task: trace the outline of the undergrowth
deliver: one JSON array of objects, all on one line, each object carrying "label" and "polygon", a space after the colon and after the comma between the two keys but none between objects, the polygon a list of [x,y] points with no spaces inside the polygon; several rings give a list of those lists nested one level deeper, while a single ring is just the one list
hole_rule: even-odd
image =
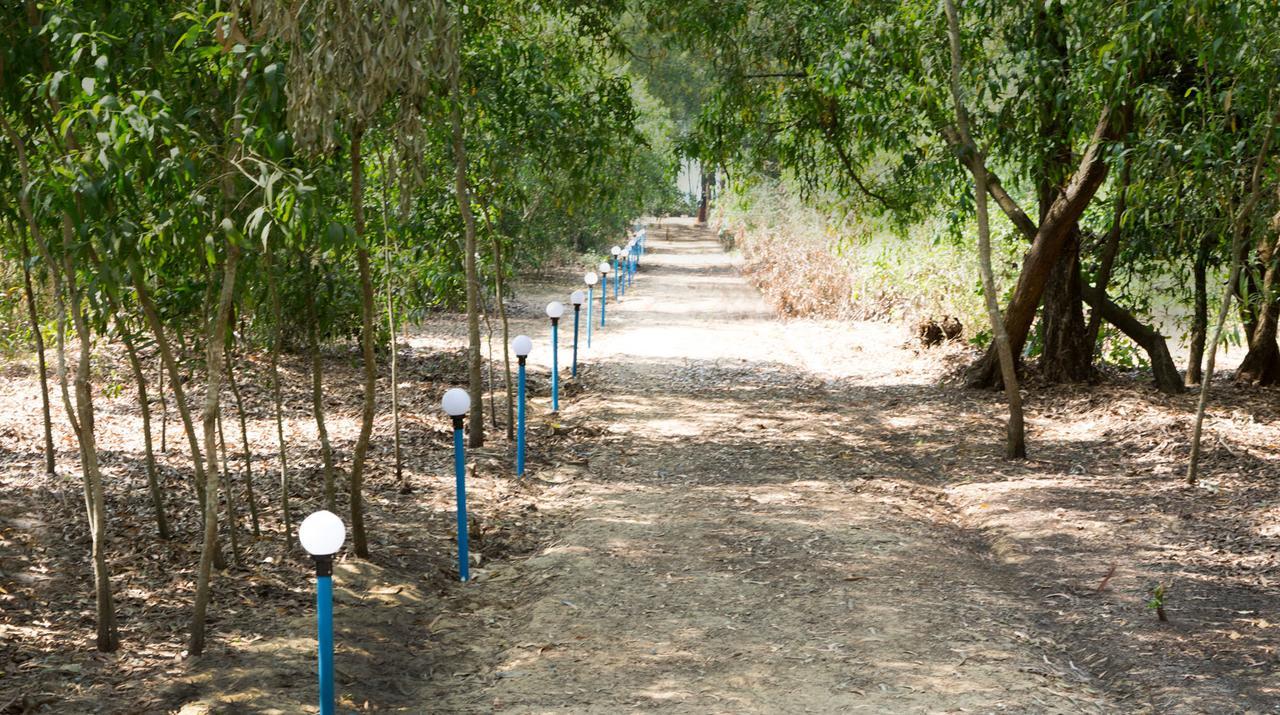
[{"label": "undergrowth", "polygon": [[[981,336],[986,325],[976,261],[976,242],[967,225],[958,236],[943,219],[929,220],[900,232],[872,219],[842,212],[837,208],[819,209],[820,202],[805,201],[782,181],[763,181],[721,197],[716,215],[722,240],[740,250],[745,260],[745,273],[780,313],[785,316],[911,322],[952,316],[962,321],[966,340]],[[1016,246],[1002,240],[996,244],[1000,284],[1009,289],[1016,274]]]}]

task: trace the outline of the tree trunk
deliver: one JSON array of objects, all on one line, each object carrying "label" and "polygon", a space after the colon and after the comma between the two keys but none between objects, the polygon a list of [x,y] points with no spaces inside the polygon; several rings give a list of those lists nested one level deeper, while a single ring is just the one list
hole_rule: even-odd
[{"label": "tree trunk", "polygon": [[961,43],[958,17],[952,0],[944,0],[949,30],[951,53],[951,91],[955,105],[958,132],[972,161],[975,186],[975,200],[979,239],[979,266],[982,277],[984,296],[1009,409],[1006,440],[1006,457],[1013,459],[1021,459],[1026,457],[1024,416],[1013,351],[999,311],[997,293],[991,259],[989,219],[987,212],[987,195],[985,159],[971,136],[960,84],[961,64]]},{"label": "tree trunk", "polygon": [[[229,345],[224,352],[226,364],[227,380],[231,389],[235,403],[242,441],[241,448],[245,469],[244,477],[245,485],[245,496],[250,515],[252,533],[256,539],[261,536],[259,515],[253,488],[252,457],[252,452],[247,432],[247,422],[244,408],[235,374],[235,361],[234,352]],[[224,452],[224,464],[226,464],[226,457]]]},{"label": "tree trunk", "polygon": [[117,320],[138,391],[138,400],[142,421],[142,433],[144,441],[144,453],[146,476],[155,515],[158,535],[161,540],[168,540],[171,536],[164,508],[163,492],[159,483],[151,433],[151,415],[145,374],[128,326],[124,324],[117,312]]},{"label": "tree trunk", "polygon": [[1224,289],[1214,332],[1206,351],[1207,357],[1193,424],[1187,472],[1187,483],[1193,487],[1197,483],[1203,421],[1207,405],[1215,366],[1216,354],[1230,307],[1231,301],[1241,275],[1242,259],[1246,243],[1244,239],[1254,210],[1260,198],[1263,167],[1270,158],[1270,148],[1276,123],[1280,118],[1280,113],[1272,107],[1270,120],[1264,132],[1261,148],[1255,160],[1251,175],[1249,192],[1233,219],[1233,238],[1230,252],[1232,263],[1227,283]]},{"label": "tree trunk", "polygon": [[510,359],[510,348],[509,323],[505,307],[504,296],[505,283],[501,247],[499,238],[490,219],[491,210],[485,210],[484,214],[493,252],[495,271],[494,276],[495,298],[502,327],[502,342],[504,349],[504,375],[507,417],[506,428],[508,441],[515,439],[515,418],[514,414],[515,400]]},{"label": "tree trunk", "polygon": [[[76,437],[80,452],[86,513],[91,539],[91,556],[96,602],[96,648],[102,652],[114,652],[119,644],[108,565],[106,559],[106,531],[105,498],[95,441],[91,381],[91,331],[78,284],[72,254],[74,229],[69,213],[62,213],[63,260],[61,264],[54,261],[26,192],[19,192],[19,207],[38,250],[48,266],[53,281],[59,316],[58,371],[64,406]],[[68,391],[65,358],[65,315],[70,312],[79,342],[79,356],[75,381],[76,399],[74,409]],[[0,112],[0,126],[16,150],[23,186],[31,186],[32,180],[24,142]]]},{"label": "tree trunk", "polygon": [[[1100,259],[1096,289],[1101,299],[1105,298],[1119,248],[1123,227],[1123,219],[1127,204],[1127,195],[1131,177],[1131,162],[1125,161],[1122,168],[1113,209],[1112,225],[1103,243],[1102,255]],[[1091,350],[1096,354],[1102,318],[1099,310],[1091,310],[1086,332],[1086,339]]]},{"label": "tree trunk", "polygon": [[[1104,145],[1123,129],[1124,121],[1113,121],[1109,108],[1104,107],[1088,147],[1074,175],[1049,208],[1039,226],[1026,256],[1012,297],[1004,315],[1004,323],[1014,355],[1021,353],[1050,277],[1066,244],[1071,238],[1079,218],[1105,179],[1108,171],[1104,156]],[[993,348],[970,368],[967,384],[972,387],[990,387],[998,384],[999,362]],[[968,165],[973,159],[961,159]],[[984,177],[989,176],[983,167]]]},{"label": "tree trunk", "polygon": [[233,242],[228,241],[220,296],[216,314],[210,322],[206,344],[207,386],[202,417],[205,456],[207,461],[204,490],[204,538],[197,580],[188,652],[190,656],[198,656],[203,652],[206,634],[206,614],[209,601],[211,570],[218,551],[218,492],[219,472],[216,430],[218,417],[222,374],[222,354],[234,290],[240,250]]},{"label": "tree trunk", "polygon": [[1208,264],[1211,254],[1213,240],[1206,234],[1200,240],[1193,266],[1194,286],[1194,302],[1190,338],[1189,353],[1185,376],[1185,385],[1189,387],[1201,384],[1203,377],[1202,367],[1208,326],[1208,303],[1207,280]]},{"label": "tree trunk", "polygon": [[[292,538],[292,525],[289,500],[290,484],[286,447],[283,432],[282,398],[279,371],[279,357],[281,349],[283,321],[283,317],[277,279],[275,274],[272,242],[268,241],[264,243],[264,270],[267,279],[269,300],[273,323],[269,361],[270,365],[271,385],[277,441],[281,495],[281,511],[284,527],[284,539],[287,544]],[[257,530],[255,517],[255,535]]]},{"label": "tree trunk", "polygon": [[197,501],[203,511],[205,478],[202,456],[183,386],[183,378],[180,367],[175,359],[157,309],[143,280],[141,267],[136,257],[130,257],[128,261],[130,274],[137,299],[150,329],[156,341],[162,362],[168,372],[176,404],[188,440],[194,471]]},{"label": "tree trunk", "polygon": [[1280,315],[1280,301],[1276,298],[1280,280],[1280,268],[1276,260],[1277,246],[1268,237],[1258,240],[1256,261],[1261,265],[1261,284],[1256,292],[1257,306],[1253,312],[1254,324],[1249,333],[1248,350],[1233,378],[1237,382],[1265,386],[1277,384],[1280,380],[1280,349],[1277,345],[1277,319]]},{"label": "tree trunk", "polygon": [[161,454],[167,454],[167,398],[164,384],[165,380],[165,368],[162,361],[157,367],[158,390],[161,409],[161,435],[160,450]]},{"label": "tree trunk", "polygon": [[1160,392],[1167,394],[1180,394],[1182,390],[1182,379],[1167,348],[1167,341],[1159,332],[1143,324],[1122,308],[1098,293],[1097,289],[1082,283],[1082,294],[1093,310],[1100,312],[1102,318],[1113,325],[1147,352],[1153,373],[1154,384]]},{"label": "tree trunk", "polygon": [[[384,154],[379,153],[379,162],[381,166],[383,255],[386,278],[385,285],[387,318],[389,330],[391,399],[392,405],[394,474],[401,494],[411,494],[411,488],[403,473],[401,442],[400,418],[398,354],[398,329],[394,296],[395,284],[394,277],[396,273],[391,263],[396,252],[392,250],[392,238],[395,232],[390,226],[389,209],[389,185],[393,178]],[[404,212],[402,212],[400,225],[395,230],[403,226]]]},{"label": "tree trunk", "polygon": [[[1274,285],[1269,290],[1264,286],[1263,303],[1257,314],[1257,322],[1249,341],[1248,350],[1233,378],[1237,382],[1262,386],[1270,386],[1280,382],[1280,348],[1277,344],[1277,319],[1280,315],[1280,305],[1270,297],[1274,295]],[[1274,284],[1277,271],[1274,267],[1268,270],[1264,284]]]},{"label": "tree trunk", "polygon": [[238,566],[243,566],[243,561],[239,547],[238,526],[239,519],[237,507],[234,496],[234,485],[232,479],[225,438],[221,409],[219,409],[216,423],[222,471],[222,487],[227,506],[227,526],[233,562]]},{"label": "tree trunk", "polygon": [[470,206],[470,190],[467,175],[467,158],[461,104],[463,100],[455,70],[451,90],[451,109],[450,113],[455,170],[455,188],[456,198],[464,226],[464,262],[466,278],[466,306],[469,338],[468,371],[471,414],[469,421],[469,446],[475,448],[482,447],[484,440],[482,360],[480,331],[479,327],[480,293],[478,270],[476,264],[476,225]]},{"label": "tree trunk", "polygon": [[1068,383],[1086,382],[1093,378],[1092,358],[1094,351],[1089,341],[1081,306],[1079,248],[1079,229],[1073,229],[1054,266],[1046,286],[1042,312],[1042,335],[1043,341],[1040,363],[1042,374],[1049,382]]},{"label": "tree trunk", "polygon": [[312,405],[322,457],[324,493],[326,509],[336,513],[336,493],[333,454],[326,426],[323,387],[323,367],[319,341],[319,318],[315,302],[315,291],[319,288],[318,281],[313,280],[309,253],[304,258],[304,272],[307,282],[307,289],[305,295],[308,329],[308,346],[311,362],[312,392]]},{"label": "tree trunk", "polygon": [[359,558],[369,558],[368,544],[364,521],[362,482],[365,463],[371,436],[376,404],[376,369],[374,321],[374,291],[365,234],[365,224],[363,204],[363,171],[361,155],[363,128],[356,128],[353,133],[351,151],[352,199],[353,218],[357,244],[357,259],[361,292],[362,318],[361,343],[363,362],[363,398],[360,431],[354,451],[350,479],[350,502],[353,551]]},{"label": "tree trunk", "polygon": [[37,361],[37,369],[41,389],[42,419],[44,438],[44,456],[46,475],[53,476],[56,472],[56,459],[52,434],[48,381],[44,341],[41,329],[30,270],[30,255],[27,247],[26,236],[19,233],[18,239],[23,267],[24,290],[27,306],[29,319]]}]

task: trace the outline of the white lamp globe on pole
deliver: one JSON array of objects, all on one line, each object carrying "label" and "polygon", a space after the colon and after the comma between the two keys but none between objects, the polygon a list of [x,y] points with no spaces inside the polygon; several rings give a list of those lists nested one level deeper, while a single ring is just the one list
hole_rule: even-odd
[{"label": "white lamp globe on pole", "polygon": [[513,340],[512,344],[513,352],[519,357],[526,357],[532,352],[532,341],[530,337],[526,335],[519,335]]},{"label": "white lamp globe on pole", "polygon": [[459,388],[453,388],[445,392],[442,401],[442,406],[444,411],[451,417],[460,417],[466,415],[470,408],[470,397],[466,390]]},{"label": "white lamp globe on pole", "polygon": [[298,532],[299,540],[307,553],[313,556],[330,556],[337,553],[345,541],[345,526],[340,517],[326,510],[321,510],[311,514],[300,524]]}]

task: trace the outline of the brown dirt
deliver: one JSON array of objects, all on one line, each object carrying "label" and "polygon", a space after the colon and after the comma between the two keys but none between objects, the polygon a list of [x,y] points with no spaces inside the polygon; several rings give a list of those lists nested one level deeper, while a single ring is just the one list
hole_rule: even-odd
[{"label": "brown dirt", "polygon": [[[1180,486],[1193,398],[1160,396],[1135,379],[1080,389],[1036,387],[1029,395],[1030,461],[1003,461],[1000,397],[941,384],[964,348],[913,352],[907,330],[877,322],[777,321],[708,232],[676,220],[653,227],[643,273],[583,358],[581,379],[565,386],[560,416],[547,414],[544,301],[568,292],[572,275],[552,285],[525,285],[515,327],[535,337],[530,474],[523,484],[510,479],[508,445],[500,438],[473,455],[469,494],[479,526],[472,583],[453,581],[452,497],[447,430],[435,407],[440,390],[462,376],[460,323],[453,317],[434,318],[415,335],[406,378],[411,495],[397,495],[389,461],[389,417],[379,416],[370,491],[374,560],[338,564],[339,688],[344,708],[414,712],[613,712],[629,708],[685,712],[1280,712],[1275,639],[1280,601],[1276,392],[1220,388],[1209,425],[1206,488]],[[42,482],[30,376],[14,371],[0,383],[3,487],[12,498],[0,505],[0,670],[0,712],[23,712],[24,704],[61,712],[297,712],[314,708],[308,569],[304,559],[266,538],[252,544],[245,566],[218,580],[211,654],[193,662],[180,658],[191,587],[196,527],[177,449],[167,458],[171,500],[184,520],[172,546],[156,547],[149,534],[134,413],[127,393],[104,403],[102,426],[111,447],[112,549],[126,645],[118,655],[92,654],[85,532],[73,478]],[[318,474],[304,395],[298,393],[290,424],[301,513],[317,504]],[[344,457],[355,435],[359,392],[351,356],[334,357],[331,402]],[[260,500],[273,504],[270,423],[261,364],[256,366],[253,429]],[[1152,585],[1166,583],[1171,623],[1161,625],[1145,607]],[[70,435],[61,435],[63,465],[72,464]],[[306,384],[292,363],[289,385]]]}]

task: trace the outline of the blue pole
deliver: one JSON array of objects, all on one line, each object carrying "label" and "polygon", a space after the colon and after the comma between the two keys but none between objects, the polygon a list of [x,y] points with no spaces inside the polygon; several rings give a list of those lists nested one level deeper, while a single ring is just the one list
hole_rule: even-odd
[{"label": "blue pole", "polygon": [[552,319],[552,333],[553,349],[552,351],[553,363],[552,388],[553,412],[558,412],[558,319]]},{"label": "blue pole", "polygon": [[619,300],[620,282],[619,263],[617,255],[613,257],[614,266],[614,270],[613,272],[615,277],[614,282],[614,293],[615,301]]},{"label": "blue pole", "polygon": [[579,336],[579,317],[581,306],[576,304],[574,306],[574,336],[572,356],[572,375],[575,379],[577,375],[578,342]]},{"label": "blue pole", "polygon": [[[318,573],[316,583],[317,612],[319,703],[321,715],[333,715],[335,711],[333,656],[334,647],[333,636],[332,581],[331,571],[333,559],[329,556],[317,558],[317,569]],[[321,558],[327,560],[327,568],[320,565]]]},{"label": "blue pole", "polygon": [[606,321],[606,309],[608,289],[608,282],[607,274],[605,274],[604,284],[602,285],[601,306],[601,317],[600,324],[602,328],[605,327]]},{"label": "blue pole", "polygon": [[517,434],[517,447],[516,468],[518,477],[523,477],[525,470],[525,453],[526,435],[525,430],[526,414],[525,410],[526,396],[526,356],[518,356],[518,385]]},{"label": "blue pole", "polygon": [[588,290],[587,313],[587,348],[590,349],[592,342],[592,325],[593,321],[592,310],[592,305],[594,297],[594,286],[590,285]]},{"label": "blue pole", "polygon": [[462,424],[463,417],[453,417],[454,425],[455,467],[457,510],[457,536],[460,580],[466,582],[469,576],[468,527],[467,523],[465,483],[465,453]]}]

